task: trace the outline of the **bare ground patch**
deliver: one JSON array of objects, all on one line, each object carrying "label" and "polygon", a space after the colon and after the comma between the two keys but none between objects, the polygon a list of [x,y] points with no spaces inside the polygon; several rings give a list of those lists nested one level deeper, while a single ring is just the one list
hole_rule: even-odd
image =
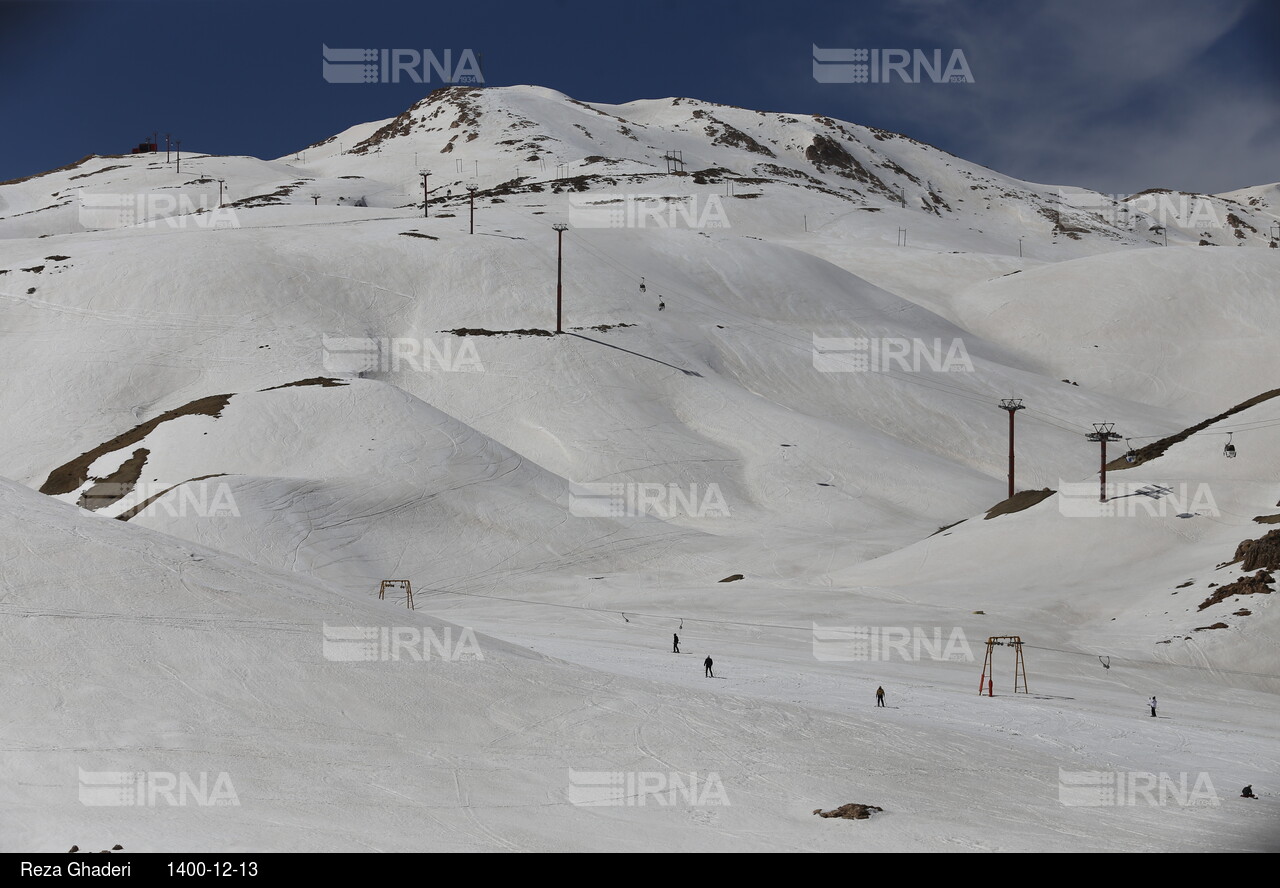
[{"label": "bare ground patch", "polygon": [[260,390],[260,392],[272,391],[286,388],[306,386],[337,387],[348,385],[345,381],[333,378],[321,377],[316,377],[283,384]]},{"label": "bare ground patch", "polygon": [[1232,561],[1225,563],[1223,567],[1240,562],[1244,571],[1252,571],[1264,568],[1269,569],[1280,569],[1280,529],[1276,529],[1255,540],[1245,540],[1238,545]]},{"label": "bare ground patch", "polygon": [[1244,576],[1235,582],[1219,587],[1212,595],[1199,605],[1197,610],[1201,611],[1228,598],[1239,595],[1270,594],[1273,590],[1270,585],[1274,583],[1273,575],[1264,570],[1250,576]]},{"label": "bare ground patch", "polygon": [[481,328],[458,328],[451,330],[445,330],[440,332],[464,337],[477,336],[505,336],[509,335],[520,336],[554,336],[551,331],[539,329],[489,330]]},{"label": "bare ground patch", "polygon": [[41,494],[54,495],[71,493],[85,484],[89,479],[89,468],[96,460],[105,455],[138,443],[163,423],[186,416],[202,415],[219,418],[233,394],[220,394],[199,399],[164,413],[125,432],[85,453],[52,471],[40,489]]},{"label": "bare ground patch", "polygon": [[137,482],[151,452],[144,448],[139,448],[115,471],[105,477],[92,479],[95,483],[82,492],[77,504],[80,508],[95,511],[115,503],[130,493]]},{"label": "bare ground patch", "polygon": [[1014,496],[999,503],[989,509],[983,519],[987,520],[1000,515],[1019,512],[1029,508],[1050,497],[1056,492],[1051,489],[1046,488],[1039,490],[1030,490],[1017,492]]},{"label": "bare ground patch", "polygon": [[874,813],[883,812],[883,808],[877,806],[854,803],[849,803],[829,811],[824,812],[820,808],[813,811],[814,814],[824,818],[836,818],[856,820],[868,819]]}]

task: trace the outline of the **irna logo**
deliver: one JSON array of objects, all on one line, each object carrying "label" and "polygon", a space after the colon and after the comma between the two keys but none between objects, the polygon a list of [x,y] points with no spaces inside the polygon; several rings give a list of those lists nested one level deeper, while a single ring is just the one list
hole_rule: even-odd
[{"label": "irna logo", "polygon": [[857,337],[825,338],[813,335],[812,359],[814,368],[823,373],[876,372],[974,372],[974,366],[962,339],[954,338],[946,343],[940,338],[929,341],[896,337]]},{"label": "irna logo", "polygon": [[327,83],[399,83],[403,81],[421,84],[436,82],[446,85],[457,84],[484,84],[484,79],[476,54],[470,48],[461,50],[455,61],[452,49],[444,49],[439,57],[432,49],[406,49],[332,48],[322,44],[322,76]]},{"label": "irna logo", "polygon": [[644,806],[648,805],[667,806],[683,805],[695,807],[726,806],[730,803],[719,775],[715,771],[706,774],[670,772],[600,772],[571,770],[566,796],[572,805],[588,807]]},{"label": "irna logo", "polygon": [[569,224],[575,228],[680,228],[697,229],[730,228],[729,220],[719,194],[699,195],[665,196],[645,194],[595,194],[570,197]]},{"label": "irna logo", "polygon": [[1098,807],[1146,805],[1161,806],[1172,804],[1185,807],[1216,807],[1221,803],[1208,773],[1200,772],[1193,776],[1186,772],[1180,772],[1176,778],[1167,773],[1100,771],[1072,772],[1059,768],[1059,800],[1062,805],[1074,807]]},{"label": "irna logo", "polygon": [[403,337],[346,337],[322,336],[322,365],[328,371],[337,373],[416,372],[484,372],[484,366],[480,359],[474,340],[469,337],[450,337],[437,341],[427,338]]},{"label": "irna logo", "polygon": [[226,772],[219,772],[211,782],[209,772],[199,772],[193,776],[189,772],[126,771],[90,772],[79,768],[79,801],[86,806],[137,806],[156,807],[162,803],[168,806],[239,806],[239,801],[229,776]]},{"label": "irna logo", "polygon": [[730,517],[729,509],[717,482],[700,486],[696,482],[685,486],[672,483],[591,482],[582,484],[570,484],[570,514],[580,517],[610,518],[650,516],[666,520],[683,517],[696,518],[715,518]]},{"label": "irna logo", "polygon": [[462,627],[455,641],[452,627],[444,626],[438,635],[434,629],[415,626],[367,627],[341,627],[322,624],[322,655],[325,660],[333,662],[378,662],[401,661],[425,662],[434,659],[450,662],[484,659],[473,628]]},{"label": "irna logo", "polygon": [[821,83],[891,83],[895,78],[902,83],[920,83],[926,80],[933,83],[971,83],[975,82],[963,50],[957,48],[951,50],[944,65],[942,48],[933,50],[888,48],[825,49],[812,45],[812,71],[814,80]]}]

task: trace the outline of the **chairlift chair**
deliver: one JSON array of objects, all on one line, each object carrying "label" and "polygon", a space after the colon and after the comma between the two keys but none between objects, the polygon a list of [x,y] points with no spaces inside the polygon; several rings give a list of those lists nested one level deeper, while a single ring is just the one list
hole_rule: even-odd
[{"label": "chairlift chair", "polygon": [[1238,455],[1236,449],[1232,441],[1232,437],[1233,433],[1229,433],[1229,438],[1228,442],[1225,446],[1223,452],[1225,457],[1230,458],[1234,458]]},{"label": "chairlift chair", "polygon": [[1127,438],[1125,439],[1128,450],[1125,455],[1126,461],[1131,464],[1138,462],[1138,453],[1132,446],[1130,440]]}]

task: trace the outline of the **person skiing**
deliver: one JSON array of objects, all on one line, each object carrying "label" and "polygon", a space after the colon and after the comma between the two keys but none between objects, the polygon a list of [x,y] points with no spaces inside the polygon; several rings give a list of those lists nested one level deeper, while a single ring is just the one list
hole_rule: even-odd
[{"label": "person skiing", "polygon": [[673,653],[680,653],[679,646],[679,637],[677,633],[673,633]]},{"label": "person skiing", "polygon": [[710,655],[708,655],[704,662],[706,677],[714,677],[712,670],[713,661]]},{"label": "person skiing", "polygon": [[882,686],[879,686],[876,692],[876,703],[877,707],[885,707],[885,692]]},{"label": "person skiing", "polygon": [[1253,792],[1252,785],[1247,785],[1249,786],[1244,787],[1241,794],[1241,797],[1246,798],[1256,799],[1257,797]]},{"label": "person skiing", "polygon": [[660,298],[658,306],[658,311],[662,311],[665,310],[665,302]]},{"label": "person skiing", "polygon": [[1149,704],[1151,717],[1156,717],[1157,703],[1156,697],[1152,696],[1149,701]]}]

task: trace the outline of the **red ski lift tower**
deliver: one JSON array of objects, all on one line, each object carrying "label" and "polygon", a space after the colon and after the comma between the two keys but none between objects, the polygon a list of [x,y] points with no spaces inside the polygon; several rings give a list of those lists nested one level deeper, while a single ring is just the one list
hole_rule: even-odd
[{"label": "red ski lift tower", "polygon": [[993,696],[993,677],[994,669],[993,654],[995,646],[1009,646],[1015,649],[1014,693],[1029,693],[1025,669],[1025,662],[1022,649],[1023,643],[1019,636],[996,636],[989,637],[986,643],[986,651],[983,668],[979,686],[979,696],[986,690],[988,696]]},{"label": "red ski lift tower", "polygon": [[1009,413],[1009,446],[1008,469],[1008,497],[1012,498],[1015,494],[1015,480],[1014,419],[1016,411],[1025,409],[1021,399],[1002,399],[999,406]]}]

